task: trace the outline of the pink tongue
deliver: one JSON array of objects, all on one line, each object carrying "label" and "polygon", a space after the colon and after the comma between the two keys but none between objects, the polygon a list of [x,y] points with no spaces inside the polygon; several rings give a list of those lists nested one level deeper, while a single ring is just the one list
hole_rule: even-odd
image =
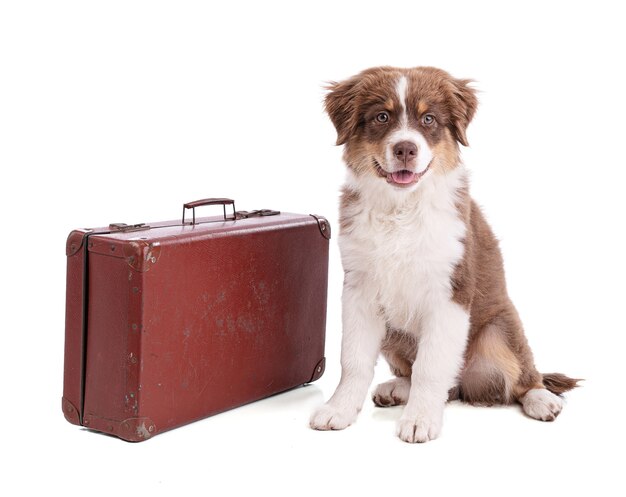
[{"label": "pink tongue", "polygon": [[403,184],[407,184],[413,182],[415,178],[416,174],[413,172],[406,170],[402,170],[400,171],[396,171],[391,174],[392,178],[395,183]]}]

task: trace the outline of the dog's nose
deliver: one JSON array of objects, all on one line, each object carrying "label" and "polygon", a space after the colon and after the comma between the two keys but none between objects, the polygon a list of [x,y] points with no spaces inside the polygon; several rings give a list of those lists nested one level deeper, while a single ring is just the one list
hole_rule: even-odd
[{"label": "dog's nose", "polygon": [[393,153],[396,159],[406,164],[417,157],[417,148],[416,144],[410,141],[402,141],[394,145],[393,149]]}]

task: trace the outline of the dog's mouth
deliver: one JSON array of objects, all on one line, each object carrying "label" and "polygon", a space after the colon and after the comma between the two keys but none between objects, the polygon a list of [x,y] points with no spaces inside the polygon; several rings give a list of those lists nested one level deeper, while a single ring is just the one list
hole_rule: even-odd
[{"label": "dog's mouth", "polygon": [[378,162],[374,158],[374,162],[378,175],[386,179],[386,181],[394,186],[405,188],[409,187],[417,183],[421,178],[430,168],[430,162],[428,165],[422,172],[418,173],[406,169],[398,170],[400,171],[389,172],[385,171]]}]

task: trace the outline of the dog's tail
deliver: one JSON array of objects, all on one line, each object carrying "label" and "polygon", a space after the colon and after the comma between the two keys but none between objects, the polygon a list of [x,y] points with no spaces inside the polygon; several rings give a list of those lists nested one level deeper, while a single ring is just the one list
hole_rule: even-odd
[{"label": "dog's tail", "polygon": [[577,382],[583,381],[583,379],[574,379],[560,373],[550,373],[548,374],[543,374],[543,383],[547,390],[555,394],[559,395],[570,390],[579,386]]}]

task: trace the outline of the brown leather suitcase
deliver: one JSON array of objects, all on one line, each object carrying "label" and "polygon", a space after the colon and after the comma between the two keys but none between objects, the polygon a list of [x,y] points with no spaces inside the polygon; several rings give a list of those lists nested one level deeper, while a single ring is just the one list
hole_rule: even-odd
[{"label": "brown leather suitcase", "polygon": [[[268,211],[237,212],[231,199],[210,199],[184,204],[182,221],[133,225],[115,224],[103,229],[74,230],[67,240],[66,334],[62,409],[68,422],[108,433],[129,441],[143,441],[155,434],[316,380],[323,374],[330,225],[324,217]],[[223,205],[223,216],[196,219],[195,208],[204,205]],[[191,219],[184,213],[191,208]]]}]

